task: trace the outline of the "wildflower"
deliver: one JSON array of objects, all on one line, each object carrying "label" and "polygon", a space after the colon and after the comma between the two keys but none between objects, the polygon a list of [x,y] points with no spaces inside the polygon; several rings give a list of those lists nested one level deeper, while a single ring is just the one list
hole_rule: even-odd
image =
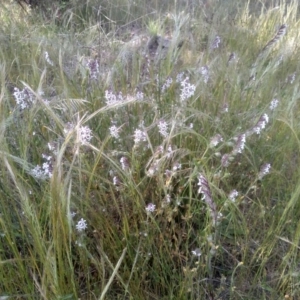
[{"label": "wildflower", "polygon": [[158,172],[159,168],[158,162],[156,159],[150,166],[148,170],[147,169],[146,173],[148,177],[152,177]]},{"label": "wildflower", "polygon": [[100,73],[99,68],[99,64],[97,60],[95,59],[89,59],[86,64],[87,69],[88,67],[90,78],[94,80],[98,79]]},{"label": "wildflower", "polygon": [[264,129],[269,120],[269,118],[267,114],[263,114],[260,118],[255,126],[254,125],[253,131],[258,134],[260,134],[262,129]]},{"label": "wildflower", "polygon": [[210,142],[210,146],[211,148],[216,147],[219,143],[223,141],[223,139],[221,135],[219,134],[215,135],[215,136],[211,138]]},{"label": "wildflower", "polygon": [[199,174],[198,179],[198,187],[199,185],[198,194],[203,194],[202,199],[207,205],[210,211],[211,216],[213,224],[214,225],[218,224],[217,223],[217,211],[215,202],[213,200],[209,184],[206,178],[201,174]]},{"label": "wildflower", "polygon": [[194,95],[196,89],[195,85],[190,84],[188,81],[189,81],[189,77],[186,77],[183,81],[182,80],[180,84],[181,86],[181,90],[180,99],[182,102],[191,97]]},{"label": "wildflower", "polygon": [[136,99],[139,101],[143,101],[144,99],[144,93],[139,91],[136,93]]},{"label": "wildflower", "polygon": [[177,171],[181,169],[182,165],[180,163],[176,162],[173,166],[172,169],[173,171]]},{"label": "wildflower", "polygon": [[142,142],[148,141],[147,140],[147,138],[146,133],[139,129],[136,129],[134,133],[134,142],[136,145]]},{"label": "wildflower", "polygon": [[78,232],[84,231],[87,227],[86,219],[85,221],[82,217],[80,221],[78,221],[77,225],[76,223],[76,228]]},{"label": "wildflower", "polygon": [[184,74],[184,72],[180,72],[182,73],[177,74],[176,79],[176,83],[178,83],[182,82]]},{"label": "wildflower", "polygon": [[295,82],[296,73],[294,73],[289,76],[288,77],[286,81],[290,83],[291,84],[293,84],[294,80]]},{"label": "wildflower", "polygon": [[33,93],[26,87],[22,90],[17,89],[15,86],[13,95],[15,99],[17,104],[22,110],[31,106],[34,102],[35,98]]},{"label": "wildflower", "polygon": [[173,82],[173,79],[170,77],[168,77],[166,81],[163,85],[161,89],[162,92],[164,92],[170,87]]},{"label": "wildflower", "polygon": [[150,203],[145,207],[147,208],[145,208],[147,213],[151,213],[155,211],[156,207],[156,205],[152,203]]},{"label": "wildflower", "polygon": [[121,184],[120,179],[116,176],[114,176],[113,179],[113,185],[117,186],[117,187]]},{"label": "wildflower", "polygon": [[202,253],[200,249],[198,248],[195,249],[190,252],[195,256],[200,257]]},{"label": "wildflower", "polygon": [[223,167],[227,167],[229,166],[232,159],[232,156],[229,154],[224,154],[221,159],[221,163]]},{"label": "wildflower", "polygon": [[273,99],[270,104],[269,108],[271,109],[269,110],[274,110],[278,105],[279,104],[279,100],[277,99]]},{"label": "wildflower", "polygon": [[219,48],[219,47],[221,40],[219,36],[216,36],[213,42],[212,43],[211,47],[212,49],[216,49]]},{"label": "wildflower", "polygon": [[36,178],[39,179],[43,180],[48,179],[52,177],[52,167],[50,163],[48,162],[44,162],[46,163],[43,163],[42,167],[38,165],[30,171],[31,175]]},{"label": "wildflower", "polygon": [[236,139],[237,140],[234,148],[232,152],[233,155],[235,155],[239,153],[242,153],[243,149],[244,150],[246,139],[246,135],[244,134],[239,135]]},{"label": "wildflower", "polygon": [[125,171],[125,170],[129,169],[129,162],[127,158],[125,157],[121,157],[120,161],[122,169]]},{"label": "wildflower", "polygon": [[262,166],[258,175],[259,180],[260,180],[266,175],[270,173],[271,165],[268,163],[267,163],[263,165]]},{"label": "wildflower", "polygon": [[81,126],[78,131],[79,135],[79,141],[81,144],[85,144],[89,143],[93,136],[92,135],[92,130],[87,126]]},{"label": "wildflower", "polygon": [[49,56],[48,52],[46,51],[44,55],[45,55],[45,59],[48,64],[52,66],[54,65]]},{"label": "wildflower", "polygon": [[230,201],[235,202],[237,197],[239,193],[234,189],[235,190],[233,190],[229,193],[228,197]]},{"label": "wildflower", "polygon": [[168,135],[168,126],[167,121],[166,123],[163,119],[162,121],[160,121],[158,125],[159,131],[159,132],[163,137],[167,137]]},{"label": "wildflower", "polygon": [[110,91],[106,90],[105,92],[105,96],[106,104],[109,105],[113,105],[121,102],[125,100],[124,99],[122,95],[122,93],[120,93],[117,95],[114,94]]},{"label": "wildflower", "polygon": [[75,212],[70,212],[69,214],[71,218],[74,218],[75,217],[77,213]]},{"label": "wildflower", "polygon": [[203,82],[206,84],[208,82],[209,78],[209,73],[208,68],[207,66],[203,66],[202,68],[201,66],[199,73],[200,71],[201,76],[202,74]]},{"label": "wildflower", "polygon": [[115,125],[111,126],[110,129],[109,127],[110,135],[116,139],[119,139],[120,135],[119,136],[120,129],[121,128],[119,128]]}]

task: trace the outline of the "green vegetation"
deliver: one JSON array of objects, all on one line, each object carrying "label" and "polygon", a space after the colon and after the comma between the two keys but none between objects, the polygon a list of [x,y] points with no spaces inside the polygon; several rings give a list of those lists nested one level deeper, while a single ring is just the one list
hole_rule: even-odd
[{"label": "green vegetation", "polygon": [[299,21],[297,1],[256,1],[213,0],[207,1],[140,1],[95,1],[58,1],[42,9],[22,7],[15,1],[1,2],[0,100],[0,299],[298,299],[300,292],[300,222],[300,188],[299,55]]}]

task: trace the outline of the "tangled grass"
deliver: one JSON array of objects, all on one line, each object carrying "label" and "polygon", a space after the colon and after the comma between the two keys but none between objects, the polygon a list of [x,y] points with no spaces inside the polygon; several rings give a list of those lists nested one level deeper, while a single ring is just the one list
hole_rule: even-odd
[{"label": "tangled grass", "polygon": [[[10,4],[5,5],[2,14],[0,64],[0,160],[0,299],[280,299],[297,299],[300,292],[299,223],[299,104],[298,28],[297,1],[258,3],[214,0],[200,3],[163,2],[160,11],[157,1],[145,6],[140,3],[118,2],[106,6],[103,14],[86,19],[75,13],[79,7],[67,9],[58,22],[54,19],[44,22]],[[96,9],[92,0],[84,9]]]}]

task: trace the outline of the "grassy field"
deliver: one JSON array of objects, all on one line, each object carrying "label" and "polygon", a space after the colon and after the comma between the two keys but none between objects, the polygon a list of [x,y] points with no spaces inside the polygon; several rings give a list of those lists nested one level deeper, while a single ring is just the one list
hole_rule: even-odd
[{"label": "grassy field", "polygon": [[22,8],[12,1],[0,3],[0,213],[0,299],[130,299],[134,300],[191,299],[300,299],[300,166],[299,18],[297,1],[220,1],[134,1],[127,0],[99,1],[79,1],[58,5],[42,12]]}]

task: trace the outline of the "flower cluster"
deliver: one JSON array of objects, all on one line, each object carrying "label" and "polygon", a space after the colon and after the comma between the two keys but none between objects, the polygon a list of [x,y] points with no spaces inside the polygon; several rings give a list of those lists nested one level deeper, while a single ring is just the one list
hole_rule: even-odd
[{"label": "flower cluster", "polygon": [[266,175],[270,173],[271,165],[268,163],[267,163],[263,165],[262,166],[258,175],[258,179],[260,180]]},{"label": "flower cluster", "polygon": [[117,104],[124,101],[124,98],[121,92],[117,95],[115,95],[112,91],[106,90],[105,93],[105,100],[107,105],[109,106]]},{"label": "flower cluster", "polygon": [[279,100],[277,99],[273,99],[270,104],[269,108],[271,109],[269,110],[274,110],[278,105],[279,104]]},{"label": "flower cluster", "polygon": [[90,78],[93,80],[97,80],[99,76],[100,73],[98,60],[96,59],[88,59],[86,66],[89,71]]},{"label": "flower cluster", "polygon": [[194,95],[196,89],[195,85],[189,83],[189,77],[187,77],[182,81],[180,82],[181,88],[180,100],[182,101],[182,102],[191,97]]},{"label": "flower cluster", "polygon": [[252,131],[259,135],[261,132],[261,130],[265,128],[267,123],[268,123],[269,119],[268,115],[266,113],[262,115],[255,126],[254,126],[252,130],[254,130]]},{"label": "flower cluster", "polygon": [[145,132],[139,129],[136,129],[134,133],[134,141],[135,145],[137,145],[141,143],[142,142],[146,142],[147,140],[147,136]]},{"label": "flower cluster", "polygon": [[160,120],[158,126],[159,132],[163,137],[167,137],[168,135],[168,125],[166,121],[162,120]]},{"label": "flower cluster", "polygon": [[17,89],[15,86],[13,95],[15,99],[17,104],[22,110],[29,107],[34,103],[35,97],[33,93],[26,87],[22,90]]},{"label": "flower cluster", "polygon": [[205,84],[208,83],[209,77],[209,71],[207,66],[202,66],[199,71],[199,72],[202,76],[203,81]]},{"label": "flower cluster", "polygon": [[174,80],[170,77],[168,77],[166,81],[163,85],[161,89],[162,92],[164,92],[172,85],[173,81]]},{"label": "flower cluster", "polygon": [[110,135],[116,139],[119,139],[120,135],[119,136],[120,130],[120,128],[115,125],[111,126],[110,129],[109,127]]},{"label": "flower cluster", "polygon": [[30,172],[32,176],[38,179],[43,180],[50,179],[52,176],[53,167],[52,164],[52,156],[48,156],[43,154],[42,156],[45,161],[42,165],[43,166],[38,165],[34,168]]},{"label": "flower cluster", "polygon": [[217,223],[218,218],[217,209],[215,202],[213,200],[209,184],[206,178],[201,174],[199,174],[198,179],[198,187],[199,185],[198,192],[200,194],[202,194],[202,199],[207,205],[210,211],[211,216],[213,224],[214,225],[218,224]]},{"label": "flower cluster", "polygon": [[223,139],[221,135],[219,134],[215,135],[215,136],[211,138],[210,142],[210,146],[211,148],[216,147],[219,143],[223,141]]}]

